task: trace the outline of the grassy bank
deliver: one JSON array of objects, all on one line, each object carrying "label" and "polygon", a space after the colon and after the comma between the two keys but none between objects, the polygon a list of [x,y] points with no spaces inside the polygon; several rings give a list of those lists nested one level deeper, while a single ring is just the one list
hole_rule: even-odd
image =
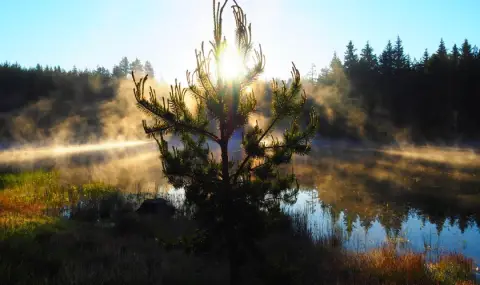
[{"label": "grassy bank", "polygon": [[[4,174],[0,176],[0,284],[228,284],[228,269],[226,260],[205,254],[187,254],[184,249],[189,246],[189,240],[195,237],[197,225],[181,211],[173,218],[158,216],[139,216],[133,210],[145,196],[140,194],[125,196],[116,188],[100,183],[70,185],[61,183],[57,172],[35,172],[16,174]],[[471,261],[463,256],[454,254],[441,256],[435,263],[428,263],[422,253],[397,254],[395,248],[390,245],[364,253],[352,253],[342,249],[342,237],[335,233],[318,238],[307,226],[307,213],[300,212],[278,217],[268,237],[260,241],[259,246],[265,254],[263,262],[251,261],[241,270],[246,284],[468,284],[471,270]]]}]

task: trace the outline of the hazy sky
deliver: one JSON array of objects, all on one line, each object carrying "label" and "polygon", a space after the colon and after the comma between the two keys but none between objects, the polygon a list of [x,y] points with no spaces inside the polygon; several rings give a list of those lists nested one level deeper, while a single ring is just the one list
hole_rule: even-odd
[{"label": "hazy sky", "polygon": [[[59,65],[68,70],[74,65],[80,68],[95,68],[98,64],[110,68],[124,56],[151,61],[156,71],[169,81],[177,77],[183,81],[185,70],[194,68],[194,49],[199,47],[202,40],[212,40],[212,0],[1,0],[0,9],[0,61],[17,62],[28,67],[40,64]],[[288,76],[293,60],[303,75],[307,73],[312,63],[316,63],[318,71],[329,62],[335,50],[343,57],[346,43],[351,39],[360,50],[368,39],[377,53],[381,51],[389,39],[394,40],[398,34],[403,39],[405,50],[413,57],[420,58],[425,48],[435,51],[442,36],[450,50],[454,42],[460,44],[467,37],[472,44],[480,44],[480,0],[475,0],[311,0],[238,0],[245,10],[253,28],[253,38],[256,43],[261,43],[267,58],[266,76]],[[233,29],[233,16],[229,8],[224,15],[227,40]]]}]

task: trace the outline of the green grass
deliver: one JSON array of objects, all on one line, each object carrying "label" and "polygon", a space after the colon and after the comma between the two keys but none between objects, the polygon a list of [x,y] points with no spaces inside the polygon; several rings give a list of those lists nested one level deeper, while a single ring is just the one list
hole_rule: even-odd
[{"label": "green grass", "polygon": [[17,174],[6,174],[0,175],[0,183],[2,191],[0,191],[0,239],[4,239],[9,236],[18,233],[28,234],[33,232],[36,228],[54,224],[62,223],[60,216],[60,212],[67,207],[74,207],[80,201],[99,201],[116,193],[116,189],[110,186],[99,183],[91,183],[78,186],[60,184],[59,172],[48,172],[39,171]]},{"label": "green grass", "polygon": [[[61,184],[58,172],[39,172],[0,175],[1,190],[0,195],[0,284],[206,284],[228,284],[228,264],[224,258],[207,255],[188,254],[181,248],[171,249],[165,245],[184,237],[193,237],[197,228],[196,223],[183,214],[171,218],[161,217],[142,217],[133,212],[132,206],[116,188],[100,183],[77,185]],[[442,255],[435,263],[428,263],[424,254],[411,252],[399,254],[390,245],[364,253],[353,253],[342,249],[343,235],[334,229],[328,236],[316,236],[314,231],[307,226],[308,216],[305,211],[276,217],[269,235],[258,243],[265,255],[265,261],[251,260],[241,269],[245,284],[469,284],[471,260],[459,255]],[[69,219],[61,217],[65,206],[74,209]],[[147,196],[139,193],[138,201]]]}]

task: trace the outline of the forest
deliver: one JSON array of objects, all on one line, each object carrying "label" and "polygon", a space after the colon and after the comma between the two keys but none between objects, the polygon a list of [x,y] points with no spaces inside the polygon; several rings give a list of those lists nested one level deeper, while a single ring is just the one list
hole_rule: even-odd
[{"label": "forest", "polygon": [[[367,140],[386,143],[399,141],[416,144],[435,143],[449,144],[462,143],[470,144],[479,137],[476,126],[480,124],[480,114],[477,109],[480,91],[480,54],[477,47],[467,41],[448,49],[441,39],[437,50],[432,53],[426,50],[418,60],[404,52],[401,38],[397,37],[395,43],[388,41],[383,51],[377,55],[369,43],[359,50],[350,40],[342,58],[335,53],[329,65],[317,73],[312,69],[303,79],[310,97],[310,105],[318,106],[320,122],[319,134],[326,138],[346,138],[354,140]],[[38,125],[53,126],[67,116],[79,113],[87,119],[93,133],[98,132],[95,110],[86,115],[67,103],[81,96],[80,100],[91,102],[102,102],[115,97],[119,81],[128,77],[131,71],[155,77],[154,69],[148,60],[143,64],[138,58],[131,61],[125,57],[110,70],[100,66],[93,70],[79,70],[75,67],[68,71],[58,66],[54,67],[37,65],[33,68],[26,68],[17,63],[4,63],[0,68],[0,92],[2,99],[0,110],[0,132],[4,141],[13,140],[12,127],[8,127],[8,114],[14,113],[43,98],[55,98],[55,116],[38,120]],[[268,101],[271,96],[271,90],[268,82],[264,86],[267,92],[262,100]],[[264,116],[268,116],[268,110],[260,109]]]},{"label": "forest", "polygon": [[393,44],[390,40],[383,51],[377,55],[368,43],[358,53],[353,43],[349,41],[344,55],[343,62],[335,55],[332,60],[329,68],[321,70],[319,78],[315,83],[321,85],[334,86],[349,98],[358,102],[367,115],[367,122],[383,116],[386,120],[390,120],[395,127],[401,129],[408,129],[411,140],[415,142],[436,141],[443,141],[447,142],[472,140],[478,137],[477,127],[479,122],[479,116],[475,106],[479,103],[480,84],[478,80],[480,69],[480,55],[477,47],[472,45],[467,39],[457,47],[456,43],[449,51],[441,39],[439,44],[438,49],[431,54],[427,49],[419,59],[413,58],[405,52],[399,36]]}]

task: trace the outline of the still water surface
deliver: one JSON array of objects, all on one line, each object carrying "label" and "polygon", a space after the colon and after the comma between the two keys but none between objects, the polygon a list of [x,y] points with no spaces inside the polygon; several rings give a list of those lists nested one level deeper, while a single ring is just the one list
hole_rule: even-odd
[{"label": "still water surface", "polygon": [[[309,157],[296,157],[293,162],[293,168],[302,188],[294,208],[309,211],[309,224],[317,235],[327,234],[335,227],[341,229],[348,249],[360,251],[379,246],[387,240],[395,240],[401,247],[434,254],[446,251],[460,252],[480,263],[480,157],[474,149],[443,148],[436,147],[422,148],[370,148],[338,143],[317,145]],[[24,169],[32,169],[48,167],[61,169],[65,180],[72,182],[80,180],[94,180],[117,185],[126,191],[137,191],[153,185],[154,189],[169,187],[161,174],[161,166],[155,144],[122,151],[102,151],[102,155],[70,154],[39,163],[34,161],[21,161],[16,167]]]}]

